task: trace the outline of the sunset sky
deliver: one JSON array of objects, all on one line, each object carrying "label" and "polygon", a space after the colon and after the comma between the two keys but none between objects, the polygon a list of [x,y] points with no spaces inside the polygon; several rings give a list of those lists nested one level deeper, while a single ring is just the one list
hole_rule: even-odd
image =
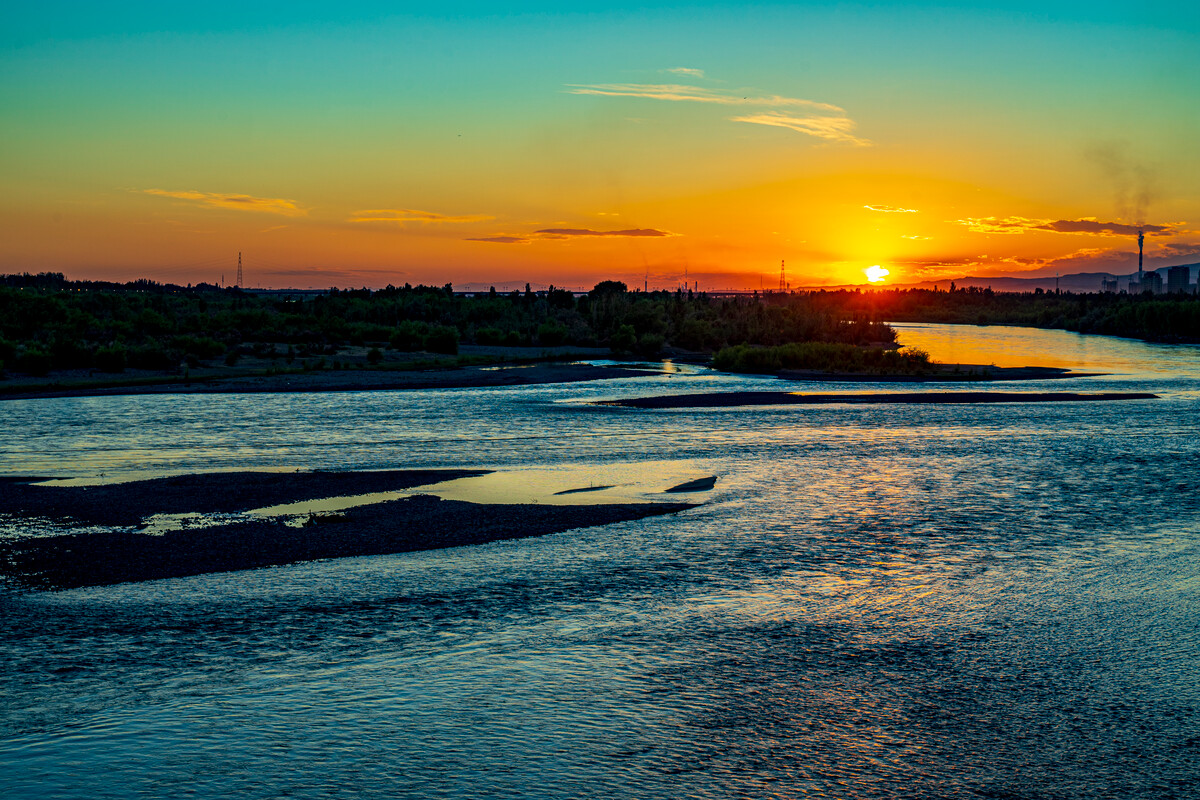
[{"label": "sunset sky", "polygon": [[793,287],[866,282],[865,269],[880,264],[894,283],[972,275],[1027,275],[1136,269],[1136,229],[1144,223],[1149,266],[1200,261],[1200,16],[1196,2],[847,4],[591,3],[584,12],[549,3],[208,3],[203,5],[32,3],[8,9],[0,33],[0,272],[58,271],[85,279],[233,282],[240,250],[249,286],[314,287],[427,283],[588,286],[606,277],[673,288],[685,273],[702,288],[777,286],[781,258]]}]

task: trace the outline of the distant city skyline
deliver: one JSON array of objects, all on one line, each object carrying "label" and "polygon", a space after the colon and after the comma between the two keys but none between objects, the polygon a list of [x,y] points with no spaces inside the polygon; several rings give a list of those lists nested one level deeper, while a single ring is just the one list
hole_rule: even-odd
[{"label": "distant city skyline", "polygon": [[1136,271],[1138,229],[1146,232],[1146,268],[1200,262],[1200,12],[1188,3],[941,3],[762,5],[601,2],[578,12],[540,2],[494,7],[461,1],[430,8],[367,3],[341,9],[314,4],[209,4],[201,11],[134,2],[112,10],[52,2],[12,10],[1,35],[0,272],[59,271],[74,279],[232,283],[241,251],[248,285],[285,288],[418,284],[589,286],[604,278],[665,289],[693,281],[701,288],[777,288],[782,259],[792,286],[866,285],[868,268],[887,270],[885,285],[979,276],[1047,277],[1059,273]]}]

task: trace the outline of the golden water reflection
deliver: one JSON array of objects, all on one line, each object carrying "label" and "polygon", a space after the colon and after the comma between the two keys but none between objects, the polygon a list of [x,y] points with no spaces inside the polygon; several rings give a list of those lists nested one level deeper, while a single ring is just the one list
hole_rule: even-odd
[{"label": "golden water reflection", "polygon": [[[1161,345],[1113,337],[1078,334],[1066,331],[1009,326],[983,326],[905,323],[889,323],[897,330],[899,345],[926,350],[934,361],[950,364],[993,365],[999,367],[1040,366],[1123,374],[1193,371],[1200,362],[1200,348],[1175,345]],[[1147,347],[1156,349],[1154,360],[1147,358]]]}]

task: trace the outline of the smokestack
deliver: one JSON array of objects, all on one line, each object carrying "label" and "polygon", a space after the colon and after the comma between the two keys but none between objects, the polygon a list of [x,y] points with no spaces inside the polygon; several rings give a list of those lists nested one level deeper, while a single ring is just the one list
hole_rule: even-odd
[{"label": "smokestack", "polygon": [[1144,232],[1140,230],[1138,234],[1139,256],[1139,269],[1138,274],[1139,286],[1141,285],[1143,274],[1143,252]]}]

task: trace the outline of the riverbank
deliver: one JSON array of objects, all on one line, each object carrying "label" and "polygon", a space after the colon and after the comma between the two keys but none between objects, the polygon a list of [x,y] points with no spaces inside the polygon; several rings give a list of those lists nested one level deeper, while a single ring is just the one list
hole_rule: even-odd
[{"label": "riverbank", "polygon": [[32,486],[13,480],[0,483],[0,514],[42,517],[73,528],[92,526],[93,530],[47,535],[0,543],[0,576],[22,589],[66,589],[267,567],[304,561],[446,548],[541,535],[673,513],[694,507],[695,503],[675,502],[589,505],[489,504],[447,500],[423,493],[350,508],[336,514],[312,515],[299,524],[281,517],[236,517],[199,528],[183,527],[151,535],[145,532],[145,520],[157,514],[219,512],[233,514],[286,502],[423,487],[462,477],[486,474],[484,470],[424,470],[420,471],[275,473],[244,472],[191,475],[98,486]]},{"label": "riverbank", "polygon": [[154,394],[187,394],[351,391],[480,388],[591,381],[618,378],[629,378],[660,374],[658,370],[620,366],[601,366],[583,363],[538,362],[525,364],[506,364],[405,371],[389,369],[370,370],[288,371],[274,374],[206,375],[198,377],[163,376],[134,378],[127,382],[111,379],[64,378],[56,382],[0,385],[0,400]]},{"label": "riverbank", "polygon": [[1031,366],[1013,367],[1001,367],[973,364],[948,364],[934,362],[930,372],[915,374],[874,374],[863,372],[856,373],[790,369],[780,370],[776,375],[781,379],[795,381],[884,382],[922,383],[1051,380],[1074,378],[1101,377],[1106,373],[1076,371],[1064,368]]}]

